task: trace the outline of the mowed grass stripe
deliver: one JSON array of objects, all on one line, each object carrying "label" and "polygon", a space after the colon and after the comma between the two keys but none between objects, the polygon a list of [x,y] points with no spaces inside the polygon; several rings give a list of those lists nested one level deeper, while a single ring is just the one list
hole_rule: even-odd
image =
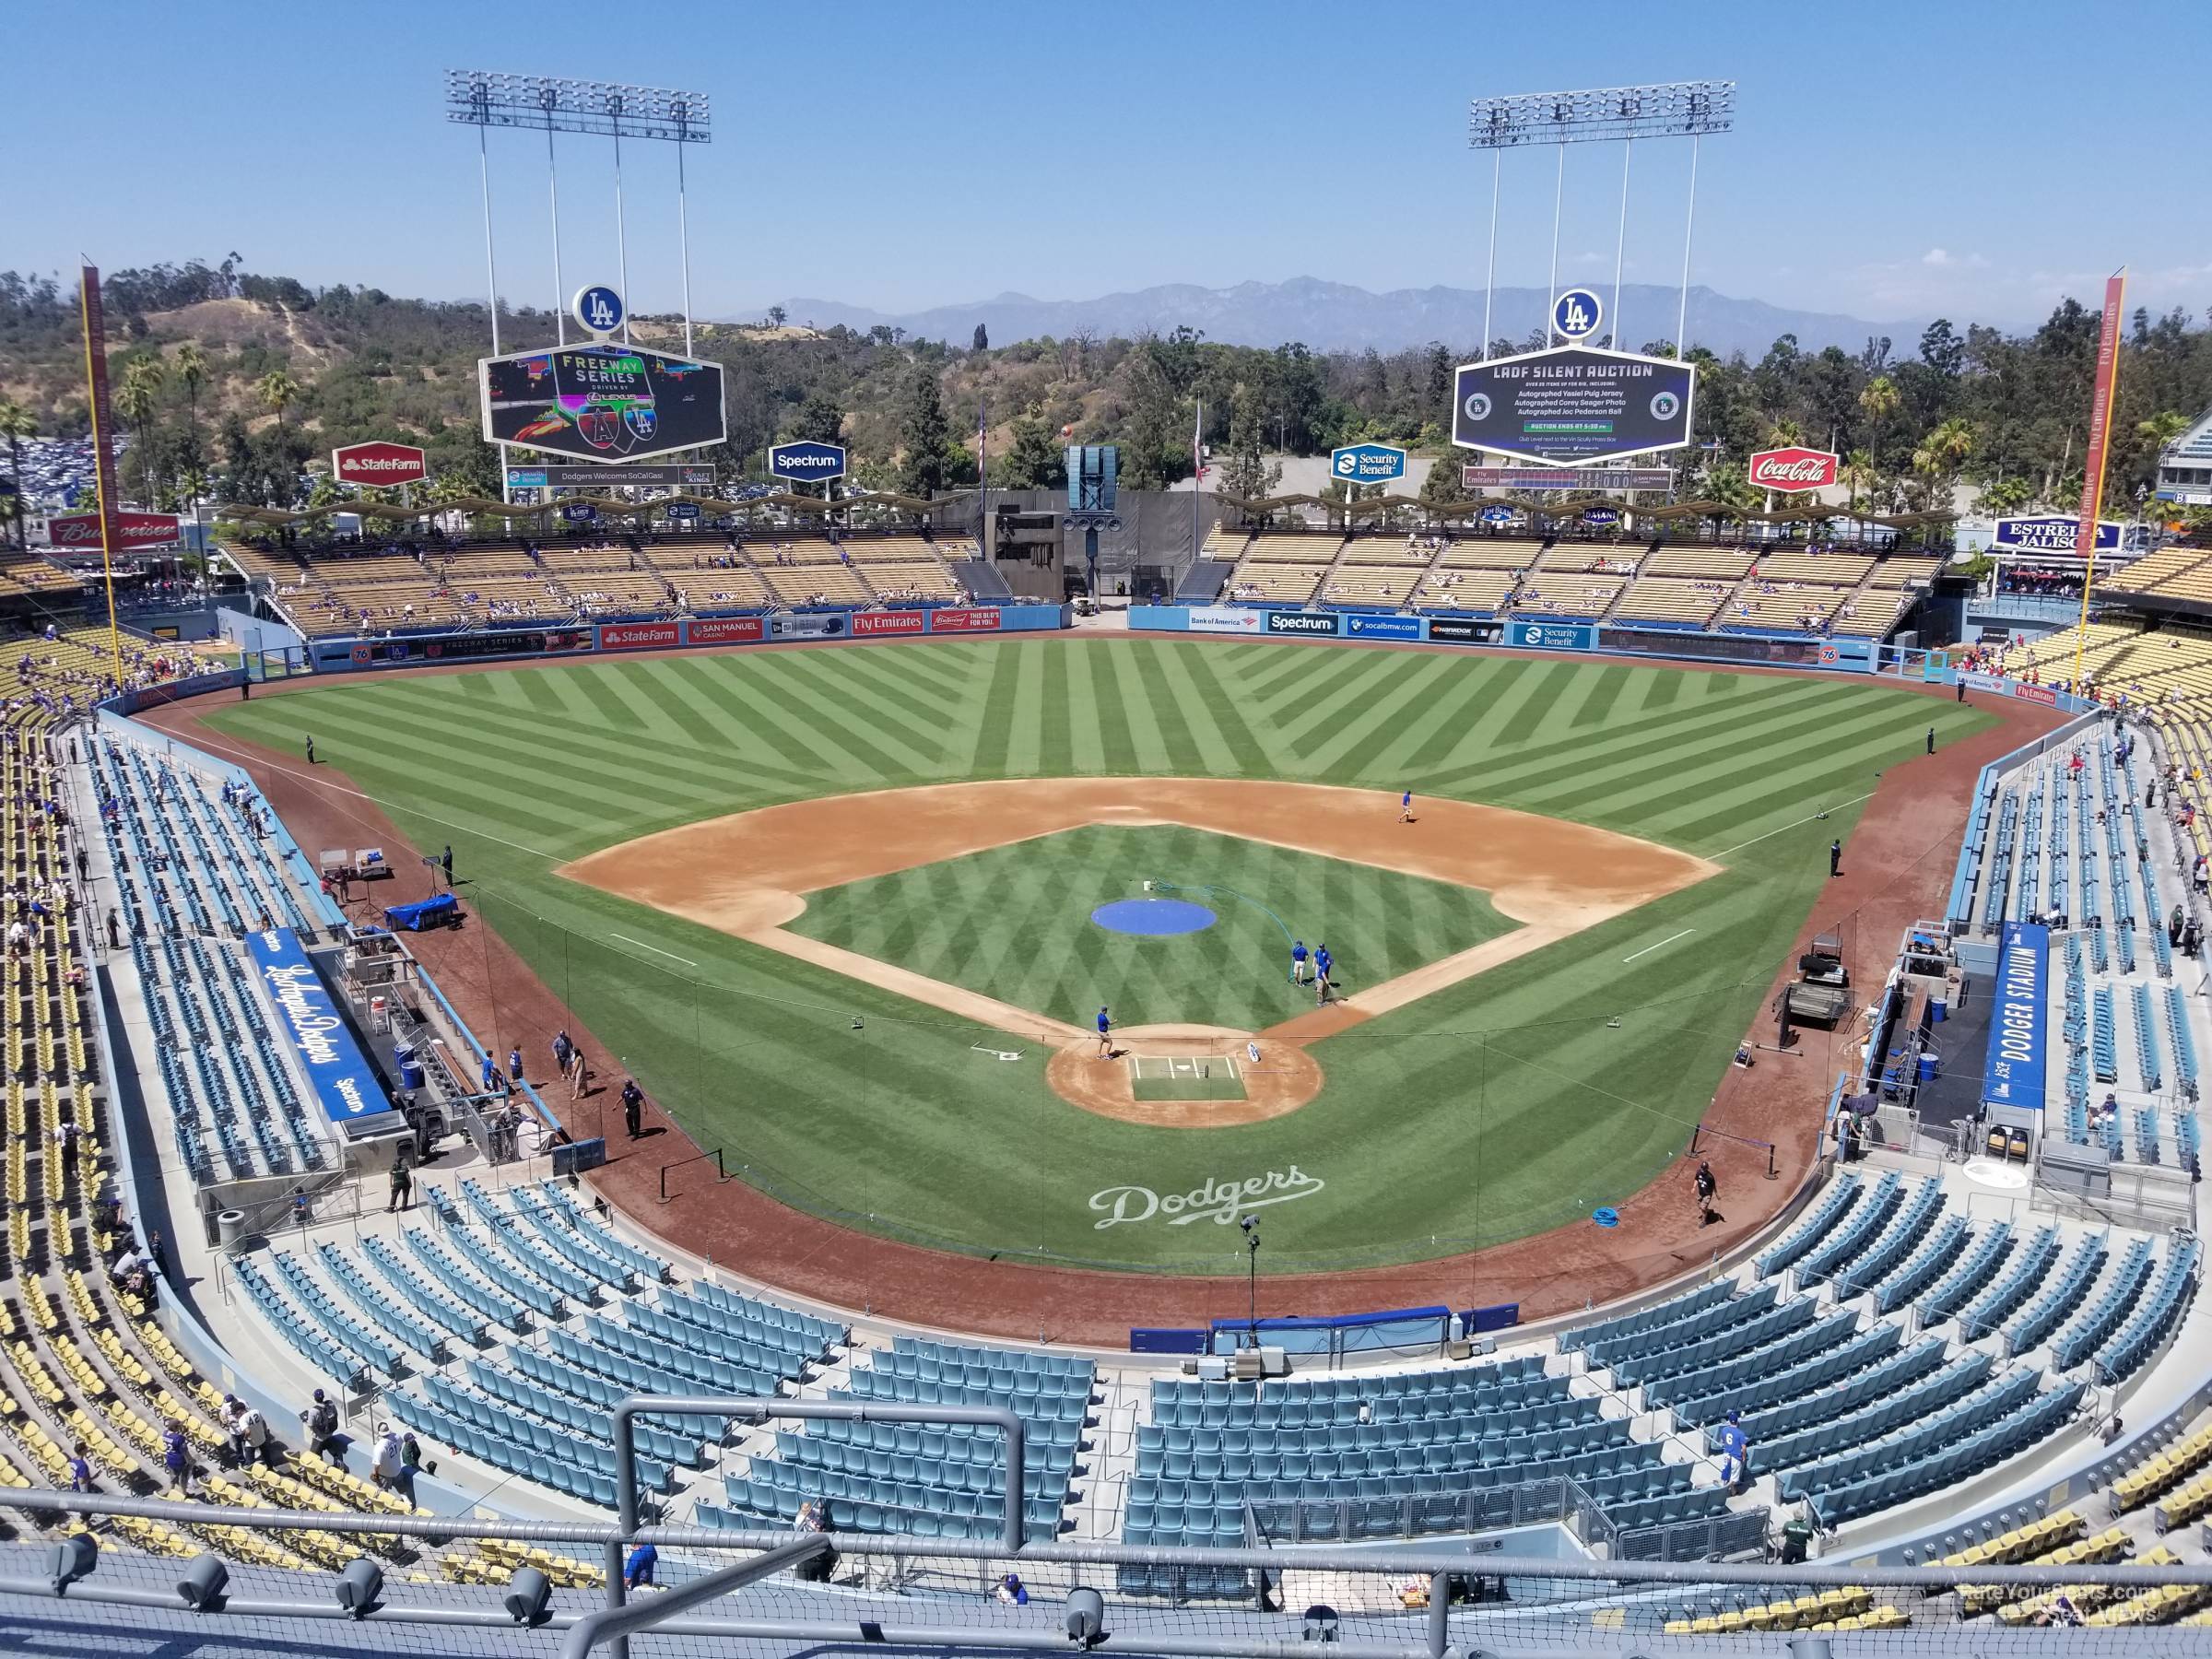
[{"label": "mowed grass stripe", "polygon": [[1205,709],[1228,758],[1225,771],[1234,775],[1258,779],[1272,774],[1274,758],[1261,736],[1243,717],[1238,702],[1216,675],[1210,653],[1199,645],[1177,646],[1171,660],[1185,677],[1189,696]]},{"label": "mowed grass stripe", "polygon": [[1134,759],[1133,771],[1154,775],[1170,771],[1165,740],[1160,732],[1149,691],[1143,674],[1143,659],[1138,649],[1114,653],[1112,660],[1119,683],[1119,700],[1127,720]]},{"label": "mowed grass stripe", "polygon": [[812,704],[894,746],[910,771],[929,771],[944,755],[943,720],[927,728],[902,705],[887,698],[854,677],[845,676],[830,662],[828,652],[794,653],[786,675],[795,691],[803,693]]},{"label": "mowed grass stripe", "polygon": [[1137,751],[1137,739],[1129,717],[1126,691],[1122,679],[1122,662],[1126,653],[1112,644],[1081,645],[1094,687],[1094,706],[1098,714],[1104,750],[1105,771],[1108,775],[1135,775],[1146,770]]},{"label": "mowed grass stripe", "polygon": [[760,725],[740,704],[727,675],[712,667],[710,659],[680,656],[653,665],[665,670],[668,695],[694,709],[704,733],[702,746],[708,752],[724,755],[770,785],[785,790],[819,786],[819,772],[793,767],[782,750],[768,740]]},{"label": "mowed grass stripe", "polygon": [[1099,666],[1099,653],[1084,645],[1051,653],[1059,665],[1065,705],[1065,723],[1068,766],[1077,774],[1095,775],[1106,771],[1107,749],[1095,677]]},{"label": "mowed grass stripe", "polygon": [[1345,753],[1344,736],[1381,730],[1382,713],[1414,677],[1404,665],[1416,660],[1406,653],[1373,651],[1351,653],[1365,660],[1360,672],[1313,701],[1292,734],[1291,748],[1300,772],[1310,775],[1325,768],[1328,755]]},{"label": "mowed grass stripe", "polygon": [[794,677],[789,665],[818,653],[791,653],[782,659],[756,659],[771,668],[755,678],[751,688],[759,694],[762,712],[780,712],[789,730],[802,741],[818,746],[835,771],[849,782],[863,782],[911,775],[915,770],[910,759],[880,742],[867,722]]},{"label": "mowed grass stripe", "polygon": [[1189,710],[1176,694],[1177,687],[1169,675],[1166,658],[1171,648],[1157,641],[1148,641],[1137,657],[1148,700],[1164,743],[1166,769],[1174,774],[1188,776],[1205,775],[1206,762],[1193,727],[1196,712]]},{"label": "mowed grass stripe", "polygon": [[703,689],[771,751],[781,764],[794,775],[811,776],[827,782],[835,772],[841,757],[813,741],[810,728],[791,720],[779,706],[761,694],[755,662],[738,658],[712,658],[717,672],[702,672]]}]

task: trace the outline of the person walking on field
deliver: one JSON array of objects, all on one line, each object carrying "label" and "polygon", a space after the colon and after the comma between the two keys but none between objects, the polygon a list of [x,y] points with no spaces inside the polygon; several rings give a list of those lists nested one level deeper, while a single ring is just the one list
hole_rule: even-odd
[{"label": "person walking on field", "polygon": [[1717,1194],[1717,1182],[1708,1161],[1701,1159],[1692,1180],[1701,1228],[1710,1224],[1716,1218],[1712,1202]]},{"label": "person walking on field", "polygon": [[1840,839],[1832,840],[1830,851],[1830,874],[1831,878],[1840,876],[1841,846]]},{"label": "person walking on field", "polygon": [[1309,959],[1309,951],[1301,940],[1296,940],[1290,953],[1290,982],[1294,985],[1301,985],[1305,982]]},{"label": "person walking on field", "polygon": [[1412,807],[1412,796],[1409,789],[1403,793],[1401,802],[1401,812],[1400,822],[1409,824],[1415,822]]},{"label": "person walking on field", "polygon": [[518,1045],[511,1048],[508,1063],[508,1076],[511,1088],[522,1088],[524,1083],[523,1053]]},{"label": "person walking on field", "polygon": [[585,1054],[580,1048],[573,1050],[573,1055],[570,1069],[570,1077],[572,1100],[579,1100],[584,1098],[589,1073]]},{"label": "person walking on field", "polygon": [[305,758],[307,762],[311,767],[317,764],[315,746],[312,734],[305,738]]},{"label": "person walking on field", "polygon": [[1335,960],[1324,942],[1318,947],[1314,957],[1316,994],[1316,1006],[1325,1006],[1332,990],[1331,978]]},{"label": "person walking on field", "polygon": [[1111,1058],[1112,1051],[1109,1008],[1102,1006],[1099,1011],[1096,1019],[1100,1058]]},{"label": "person walking on field", "polygon": [[1925,741],[1925,753],[1931,756],[1936,752],[1936,729],[1931,725],[1927,730]]},{"label": "person walking on field", "polygon": [[625,1080],[620,1095],[626,1126],[630,1139],[635,1140],[641,1135],[641,1119],[644,1098],[641,1090],[632,1078]]}]

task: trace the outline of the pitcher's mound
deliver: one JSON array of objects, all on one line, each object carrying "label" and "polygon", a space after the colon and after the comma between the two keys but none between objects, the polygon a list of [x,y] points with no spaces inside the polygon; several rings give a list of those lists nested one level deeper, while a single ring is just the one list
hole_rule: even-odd
[{"label": "pitcher's mound", "polygon": [[[1302,1047],[1254,1038],[1249,1033],[1199,1025],[1159,1025],[1126,1028],[1113,1032],[1114,1057],[1100,1058],[1094,1040],[1067,1044],[1048,1061],[1047,1082],[1064,1100],[1099,1115],[1153,1126],[1205,1129],[1255,1123],[1297,1110],[1319,1094],[1324,1071]],[[1136,1061],[1148,1077],[1173,1071],[1159,1062],[1201,1062],[1211,1092],[1227,1093],[1230,1080],[1239,1086],[1242,1099],[1138,1099]],[[1259,1059],[1253,1062],[1248,1044],[1259,1041]]]}]

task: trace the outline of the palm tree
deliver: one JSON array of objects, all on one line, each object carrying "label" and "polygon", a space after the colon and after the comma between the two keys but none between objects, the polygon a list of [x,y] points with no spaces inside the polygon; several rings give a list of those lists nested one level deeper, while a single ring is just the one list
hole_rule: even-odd
[{"label": "palm tree", "polygon": [[254,391],[262,403],[276,414],[281,430],[284,425],[285,411],[298,396],[299,387],[288,372],[278,370],[266,374],[254,383]]},{"label": "palm tree", "polygon": [[1785,416],[1774,421],[1770,427],[1765,441],[1766,445],[1771,448],[1794,446],[1804,441],[1801,425],[1794,418]]},{"label": "palm tree", "polygon": [[198,434],[196,404],[197,393],[208,377],[209,366],[206,358],[195,342],[187,341],[180,347],[173,360],[173,369],[187,395],[192,427],[195,439]]},{"label": "palm tree", "polygon": [[133,429],[135,446],[139,453],[143,498],[150,506],[153,496],[151,444],[148,441],[147,427],[158,406],[158,393],[163,378],[159,367],[153,361],[142,359],[130,365],[114,397],[115,407]]},{"label": "palm tree", "polygon": [[1861,392],[1858,401],[1862,413],[1867,417],[1871,426],[1870,445],[1877,445],[1884,428],[1901,405],[1901,396],[1894,381],[1887,375],[1876,376]]},{"label": "palm tree", "polygon": [[1971,423],[1959,417],[1950,417],[1932,430],[1915,451],[1912,461],[1915,470],[1930,479],[1932,491],[1937,479],[1943,481],[1947,498],[1975,445],[1975,434]]},{"label": "palm tree", "polygon": [[1868,450],[1863,448],[1852,450],[1844,459],[1841,470],[1842,477],[1849,490],[1849,507],[1853,515],[1857,514],[1863,496],[1871,494],[1877,481],[1877,470],[1872,454]]},{"label": "palm tree", "polygon": [[36,435],[37,424],[28,408],[12,401],[0,399],[0,436],[7,441],[14,492],[12,498],[15,532],[18,547],[27,546],[25,535],[20,444],[22,440]]}]

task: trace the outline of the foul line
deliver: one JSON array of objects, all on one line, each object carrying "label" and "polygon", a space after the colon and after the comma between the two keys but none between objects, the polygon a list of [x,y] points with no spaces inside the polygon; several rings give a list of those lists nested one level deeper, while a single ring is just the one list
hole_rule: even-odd
[{"label": "foul line", "polygon": [[150,728],[188,746],[236,757],[251,770],[253,765],[329,793],[350,795],[390,812],[407,813],[446,830],[458,830],[465,835],[490,841],[549,862],[559,856],[488,832],[472,824],[458,824],[439,818],[414,806],[389,802],[356,788],[334,782],[291,767],[269,763],[261,756],[212,740],[203,724],[192,735],[184,737],[159,727]]},{"label": "foul line", "polygon": [[697,967],[696,962],[653,946],[618,934],[610,932],[607,937],[651,951],[688,966]]},{"label": "foul line", "polygon": [[1684,929],[1622,959],[1624,965],[1696,931],[1695,927]]},{"label": "foul line", "polygon": [[1869,791],[1863,794],[1836,804],[1817,813],[1761,834],[1724,851],[1707,856],[1715,861],[1724,858],[1749,846],[1798,827],[1829,817],[1832,812],[1870,799],[1875,792]]}]

